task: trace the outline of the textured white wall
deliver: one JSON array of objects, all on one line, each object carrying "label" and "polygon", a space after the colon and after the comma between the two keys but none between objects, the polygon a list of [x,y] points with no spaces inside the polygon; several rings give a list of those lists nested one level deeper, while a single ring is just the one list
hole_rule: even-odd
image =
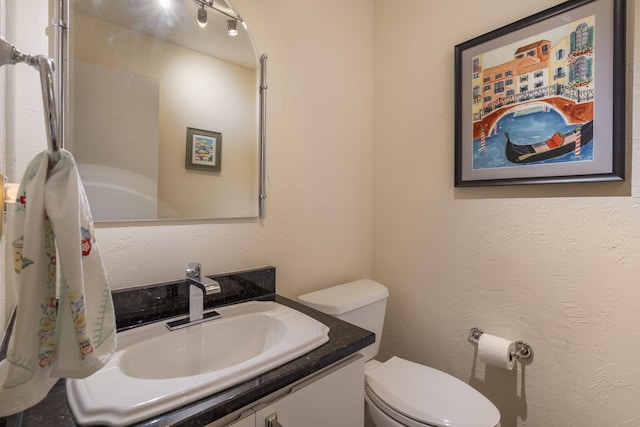
[{"label": "textured white wall", "polygon": [[[47,148],[39,73],[36,69],[22,63],[11,66],[3,66],[0,77],[6,79],[0,87],[0,95],[3,99],[4,107],[0,109],[4,119],[0,123],[2,127],[2,142],[0,146],[3,159],[0,162],[2,171],[10,180],[16,180],[16,170],[23,171],[33,155]],[[0,22],[0,34],[22,52],[33,55],[47,53],[47,41],[44,32],[47,22],[48,10],[37,0],[6,0],[0,2],[1,17]],[[3,288],[0,292],[0,334],[4,329],[5,324],[15,304],[15,292],[11,289]],[[0,275],[3,283],[8,269],[0,268]],[[8,252],[3,249],[0,253],[0,259],[4,260]],[[25,155],[16,155],[17,149]],[[6,239],[2,239],[3,247]],[[37,145],[31,142],[38,141]]]},{"label": "textured white wall", "polygon": [[[557,0],[530,2],[490,0],[480,3],[457,0],[436,3],[419,0],[375,1],[374,84],[376,101],[374,115],[374,278],[387,285],[391,293],[382,345],[382,360],[395,353],[439,368],[471,383],[495,402],[503,416],[502,427],[640,426],[640,369],[637,364],[640,318],[637,307],[640,299],[640,224],[638,138],[630,129],[639,122],[631,107],[640,89],[638,78],[629,82],[628,177],[624,183],[493,188],[453,188],[453,46],[561,2]],[[467,342],[468,329],[474,326],[508,338],[529,340],[535,351],[533,363],[518,371],[504,371],[475,363],[474,347]],[[638,64],[629,59],[628,68],[640,71]]]},{"label": "textured white wall", "polygon": [[[39,73],[36,69],[24,63],[20,63],[13,66],[4,67],[7,78],[7,90],[5,95],[7,104],[6,110],[7,124],[6,130],[7,158],[7,173],[9,178],[13,180],[18,173],[22,173],[33,156],[47,148]],[[0,29],[2,34],[23,53],[32,55],[41,54],[47,54],[48,48],[45,30],[48,20],[48,9],[40,0],[6,0],[6,28]]]},{"label": "textured white wall", "polygon": [[[4,333],[5,327],[9,316],[8,312],[13,305],[7,302],[7,288],[0,284],[0,334]],[[6,96],[0,96],[0,153],[6,153],[6,112],[5,108],[6,100]],[[0,260],[4,260],[6,255],[6,249],[5,245],[6,239],[6,228],[3,217],[3,222],[0,226],[2,236],[0,239]],[[0,67],[0,93],[6,93],[7,88],[5,67]],[[6,28],[6,4],[0,1],[0,28]],[[4,186],[4,178],[6,175],[6,154],[0,158],[0,174],[3,178],[1,180]],[[3,283],[6,275],[5,261],[0,264],[0,279]]]},{"label": "textured white wall", "polygon": [[[391,289],[382,359],[394,353],[440,368],[474,384],[497,404],[503,415],[503,426],[610,426],[633,427],[639,426],[640,371],[635,364],[640,342],[637,313],[640,242],[638,141],[629,131],[629,176],[625,183],[528,187],[453,189],[453,45],[560,2],[556,0],[533,2],[486,0],[482,14],[465,1],[429,2],[414,0],[374,1],[376,15],[369,0],[310,2],[236,0],[236,4],[256,36],[259,52],[269,53],[268,192],[266,221],[174,222],[159,225],[101,226],[96,232],[114,288],[179,278],[187,261],[201,260],[206,274],[272,264],[278,267],[279,292],[290,297],[331,284],[372,275]],[[532,364],[517,372],[493,370],[474,363],[474,348],[465,340],[472,325],[502,336],[529,340],[537,353]],[[640,93],[638,78],[627,86],[629,96]],[[32,28],[35,39],[44,36],[40,26]]]}]

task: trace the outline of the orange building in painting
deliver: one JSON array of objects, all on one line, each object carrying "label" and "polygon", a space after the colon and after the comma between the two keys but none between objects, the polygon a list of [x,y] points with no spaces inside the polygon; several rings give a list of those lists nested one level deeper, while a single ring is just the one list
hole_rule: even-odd
[{"label": "orange building in painting", "polygon": [[544,101],[549,107],[558,109],[570,120],[582,121],[592,115],[594,92],[594,72],[593,65],[594,43],[594,17],[588,17],[571,24],[566,36],[553,43],[545,38],[519,47],[513,53],[513,57],[502,63],[485,68],[483,55],[475,56],[472,61],[472,119],[474,123],[474,138],[480,129],[490,130],[497,117],[495,113],[502,113],[504,108],[524,108],[538,101]]},{"label": "orange building in painting", "polygon": [[546,39],[518,48],[515,53],[513,60],[485,69],[483,73],[482,90],[482,105],[489,106],[493,109],[516,102],[516,95],[528,92],[534,89],[548,86],[548,63],[551,47],[551,42]]}]

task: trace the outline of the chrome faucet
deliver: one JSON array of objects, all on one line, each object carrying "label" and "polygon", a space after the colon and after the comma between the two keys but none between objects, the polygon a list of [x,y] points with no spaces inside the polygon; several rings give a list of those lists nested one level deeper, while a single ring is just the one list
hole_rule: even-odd
[{"label": "chrome faucet", "polygon": [[199,321],[203,319],[204,295],[209,295],[221,292],[220,284],[216,281],[207,277],[201,277],[201,264],[197,262],[192,262],[185,269],[186,277],[189,281],[189,322],[191,323]]},{"label": "chrome faucet", "polygon": [[198,262],[192,262],[186,268],[185,273],[189,288],[189,318],[183,319],[167,323],[167,327],[171,330],[177,329],[216,318],[221,316],[217,312],[212,311],[204,315],[204,296],[221,292],[221,286],[218,282],[210,278],[201,276],[201,264]]}]

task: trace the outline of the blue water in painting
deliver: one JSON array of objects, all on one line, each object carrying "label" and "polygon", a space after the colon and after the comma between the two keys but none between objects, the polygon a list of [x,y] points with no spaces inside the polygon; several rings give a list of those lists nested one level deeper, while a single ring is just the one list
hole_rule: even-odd
[{"label": "blue water in painting", "polygon": [[[517,144],[530,144],[543,141],[549,138],[556,132],[565,133],[575,128],[576,124],[566,124],[563,116],[556,111],[552,110],[547,112],[537,112],[525,115],[515,116],[513,112],[505,115],[496,123],[497,131],[491,129],[493,135],[485,137],[486,147],[485,151],[480,150],[481,142],[479,138],[473,141],[473,169],[483,169],[520,166],[524,166],[528,164],[515,164],[508,161],[504,153],[506,140],[504,134],[508,133],[511,141]],[[573,152],[554,158],[542,161],[529,163],[529,165],[540,164],[561,163],[593,160],[593,142],[582,141],[581,156],[577,158]]]}]

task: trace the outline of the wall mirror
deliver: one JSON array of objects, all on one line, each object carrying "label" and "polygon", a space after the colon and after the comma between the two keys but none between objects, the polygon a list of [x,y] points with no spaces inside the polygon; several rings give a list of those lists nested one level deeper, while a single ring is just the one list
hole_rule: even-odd
[{"label": "wall mirror", "polygon": [[118,221],[199,218],[242,218],[258,216],[261,200],[263,154],[260,150],[264,116],[259,107],[264,107],[261,65],[250,35],[238,11],[226,0],[68,0],[59,16],[67,16],[68,32],[57,63],[62,65],[63,98],[62,119],[65,148],[74,153],[95,221]]}]

